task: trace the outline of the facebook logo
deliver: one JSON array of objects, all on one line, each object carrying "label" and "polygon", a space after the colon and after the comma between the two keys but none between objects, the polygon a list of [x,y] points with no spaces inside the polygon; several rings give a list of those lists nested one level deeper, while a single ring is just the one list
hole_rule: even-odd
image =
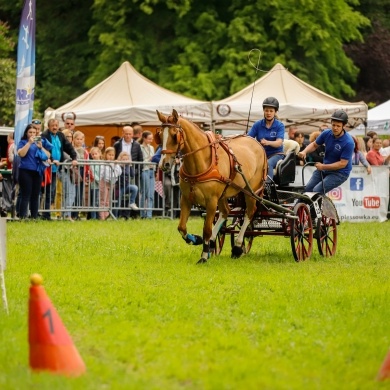
[{"label": "facebook logo", "polygon": [[350,190],[353,191],[363,191],[364,186],[364,182],[363,178],[351,178],[350,181]]}]

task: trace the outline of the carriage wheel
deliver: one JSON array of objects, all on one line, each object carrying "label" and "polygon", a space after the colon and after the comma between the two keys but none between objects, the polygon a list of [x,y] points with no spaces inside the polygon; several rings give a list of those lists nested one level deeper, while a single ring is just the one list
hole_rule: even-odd
[{"label": "carriage wheel", "polygon": [[[248,236],[244,235],[244,237],[243,242],[241,247],[243,250],[244,255],[249,253],[252,246],[254,236]],[[232,232],[230,236],[231,240],[231,247],[233,248],[235,244],[235,236],[236,234]],[[251,231],[253,231],[253,226],[252,221],[248,226],[246,232]],[[234,230],[237,230],[237,234],[238,234],[241,228],[241,226],[236,225]],[[235,224],[236,220],[239,217],[235,217],[232,224]]]},{"label": "carriage wheel", "polygon": [[215,242],[215,250],[213,253],[218,256],[221,252],[225,241],[226,232],[225,234],[226,220],[223,225],[221,227],[216,237]]},{"label": "carriage wheel", "polygon": [[291,245],[294,258],[297,262],[303,261],[307,259],[311,256],[313,244],[313,230],[312,221],[309,209],[306,204],[302,203],[297,203],[294,208],[294,214],[299,218],[297,219],[291,220]]},{"label": "carriage wheel", "polygon": [[321,256],[330,257],[335,255],[337,247],[337,226],[335,218],[330,218],[323,215],[318,219],[317,223],[316,236],[318,249]]}]

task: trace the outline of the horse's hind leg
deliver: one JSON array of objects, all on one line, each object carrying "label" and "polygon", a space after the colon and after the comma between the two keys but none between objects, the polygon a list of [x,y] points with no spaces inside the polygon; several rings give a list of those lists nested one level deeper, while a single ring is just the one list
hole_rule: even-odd
[{"label": "horse's hind leg", "polygon": [[198,245],[202,244],[203,240],[201,239],[203,238],[198,235],[192,234],[187,233],[187,223],[191,210],[191,204],[182,194],[181,198],[180,207],[181,207],[180,218],[178,228],[178,230],[187,244],[192,245]]},{"label": "horse's hind leg", "polygon": [[244,240],[246,230],[250,223],[256,210],[256,200],[249,196],[245,196],[246,206],[246,211],[243,223],[241,228],[235,240],[234,245],[232,249],[232,253],[231,258],[238,258],[243,254],[242,244]]}]

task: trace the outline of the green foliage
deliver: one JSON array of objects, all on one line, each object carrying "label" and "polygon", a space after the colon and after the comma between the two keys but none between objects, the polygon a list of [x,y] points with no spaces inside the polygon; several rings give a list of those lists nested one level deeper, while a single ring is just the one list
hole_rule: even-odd
[{"label": "green foliage", "polygon": [[[126,221],[39,222],[7,223],[7,266],[5,277],[10,315],[6,316],[0,302],[0,366],[0,388],[5,389],[184,389],[387,389],[388,382],[379,383],[375,379],[389,347],[388,313],[389,273],[388,249],[389,223],[343,224],[339,226],[338,252],[334,258],[321,258],[315,250],[311,260],[301,263],[293,262],[289,240],[282,237],[256,237],[250,254],[236,260],[230,259],[229,246],[224,247],[221,256],[211,258],[206,265],[196,265],[202,247],[187,246],[176,231],[177,221],[155,220]],[[36,272],[43,274],[45,289],[87,366],[87,373],[79,378],[68,378],[47,373],[32,374],[28,368],[28,331],[27,310],[29,275]],[[198,234],[201,230],[202,220],[193,217],[189,222],[189,231]]]},{"label": "green foliage", "polygon": [[9,35],[9,27],[7,24],[0,22],[0,125],[10,126],[14,123],[15,101],[15,88],[16,68],[16,64],[11,55],[14,45],[13,39]]},{"label": "green foliage", "polygon": [[[199,0],[133,0],[129,1],[89,0],[83,1],[66,0],[59,2],[37,2],[37,37],[36,96],[42,103],[42,107],[57,107],[71,100],[109,76],[125,61],[130,61],[138,71],[158,84],[179,93],[204,100],[216,100],[229,96],[252,82],[264,73],[258,72],[249,64],[248,55],[251,49],[256,48],[262,51],[260,66],[262,71],[268,71],[275,63],[280,62],[297,76],[328,93],[340,98],[352,97],[359,84],[358,67],[369,66],[344,49],[363,40],[362,33],[369,34],[369,21],[364,15],[369,15],[372,20],[380,19],[386,29],[389,25],[389,6],[385,0],[342,0],[271,0],[263,1],[233,0],[227,3],[216,0],[203,1]],[[11,26],[11,34],[16,38],[23,1],[4,0],[0,6],[0,20],[7,20]],[[386,64],[386,50],[380,50],[384,58],[380,64]]]},{"label": "green foliage", "polygon": [[94,3],[94,25],[90,32],[92,43],[100,42],[99,64],[87,82],[91,86],[106,77],[124,60],[129,60],[144,74],[159,84],[186,95],[206,100],[214,100],[228,96],[252,82],[255,72],[248,62],[247,56],[252,47],[262,50],[261,68],[267,70],[277,62],[281,62],[299,77],[325,91],[339,97],[354,95],[351,85],[355,82],[358,70],[343,51],[343,43],[362,40],[361,29],[369,24],[369,20],[355,11],[353,2],[328,0],[319,3],[313,0],[277,0],[263,2],[233,1],[228,7],[217,1],[168,2],[150,1],[123,5],[123,1],[114,3],[106,0],[99,0]]},{"label": "green foliage", "polygon": [[77,97],[86,90],[84,83],[90,71],[90,67],[97,65],[93,56],[93,47],[89,45],[88,34],[91,24],[91,16],[90,9],[93,0],[78,2],[71,0],[57,2],[37,2],[36,63],[36,97],[42,100],[44,108],[51,107],[55,108]]}]

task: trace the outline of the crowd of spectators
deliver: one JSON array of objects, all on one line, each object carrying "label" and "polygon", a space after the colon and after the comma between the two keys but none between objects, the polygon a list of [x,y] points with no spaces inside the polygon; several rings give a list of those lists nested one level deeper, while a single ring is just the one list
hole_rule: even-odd
[{"label": "crowd of spectators", "polygon": [[[8,148],[3,167],[12,171],[14,197],[11,201],[9,212],[12,208],[16,218],[21,220],[52,219],[65,220],[73,222],[82,218],[106,220],[111,217],[118,218],[140,217],[149,219],[153,217],[154,199],[158,196],[167,197],[167,203],[171,198],[167,190],[157,195],[155,189],[155,181],[161,183],[161,172],[157,172],[154,156],[153,135],[150,131],[144,131],[139,123],[134,122],[130,125],[123,126],[121,137],[115,136],[110,139],[108,145],[104,136],[96,136],[90,148],[85,146],[85,135],[77,129],[76,116],[72,113],[65,113],[62,117],[63,125],[61,129],[58,119],[49,119],[47,127],[42,133],[42,122],[36,118],[26,128],[20,142],[15,146],[12,133],[8,137]],[[83,208],[97,208],[84,213]],[[145,160],[152,164],[142,164]]]},{"label": "crowd of spectators", "polygon": [[[27,126],[19,143],[15,145],[12,133],[7,137],[8,145],[6,156],[1,163],[2,167],[12,171],[12,197],[10,201],[15,210],[17,219],[40,219],[50,220],[54,218],[73,222],[83,216],[88,219],[126,218],[138,217],[149,219],[154,216],[153,211],[156,200],[159,196],[164,198],[166,211],[179,205],[179,169],[182,161],[177,158],[170,172],[164,174],[156,167],[161,157],[161,144],[155,151],[153,146],[154,138],[150,131],[143,131],[142,126],[136,122],[123,126],[122,136],[112,137],[107,144],[104,136],[96,136],[90,148],[86,147],[84,134],[77,130],[76,117],[73,113],[65,113],[62,118],[64,127],[60,128],[58,119],[49,119],[46,129],[42,132],[42,122],[36,118]],[[370,175],[372,166],[385,165],[390,164],[390,152],[389,139],[382,139],[374,132],[368,132],[365,137],[353,137],[354,145],[351,164],[364,166]],[[322,124],[318,130],[311,133],[308,140],[296,125],[288,127],[288,142],[294,142],[297,155],[329,128],[328,124]],[[283,157],[282,131],[279,131],[275,140],[260,139],[271,157],[275,159],[273,166]],[[297,159],[297,163],[302,165],[306,162],[323,163],[325,152],[325,145],[321,145],[316,149],[305,155],[305,159]],[[279,108],[275,102],[270,100],[264,106],[265,113],[270,116],[263,119],[279,124],[273,116]],[[257,137],[263,130],[261,121],[248,134]],[[85,205],[98,210],[84,212]],[[269,175],[272,179],[273,169],[269,169]],[[3,189],[3,198],[7,195]]]}]

